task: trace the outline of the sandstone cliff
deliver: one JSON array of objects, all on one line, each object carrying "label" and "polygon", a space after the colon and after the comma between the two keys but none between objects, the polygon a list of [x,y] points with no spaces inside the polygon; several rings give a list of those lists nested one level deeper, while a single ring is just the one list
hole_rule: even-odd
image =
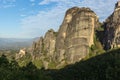
[{"label": "sandstone cliff", "polygon": [[56,40],[56,48],[55,61],[56,59],[59,63],[60,62],[65,59],[65,55],[64,57],[66,49],[65,48],[65,44],[66,34],[69,24],[69,22],[70,24],[73,17],[79,10],[79,8],[78,7],[74,7],[72,8],[67,11],[64,19],[62,25],[61,25],[59,30],[58,33]]},{"label": "sandstone cliff", "polygon": [[33,43],[32,49],[31,53],[35,56],[34,59],[37,55],[38,56],[40,57],[44,65],[47,69],[49,64],[51,62],[57,63],[57,65],[58,67],[64,65],[65,63],[69,64],[74,63],[81,60],[82,59],[86,57],[89,53],[89,49],[94,43],[94,30],[96,26],[97,28],[98,19],[97,15],[89,8],[87,8],[83,7],[83,8],[74,7],[68,10],[67,11],[65,17],[61,26],[58,32],[56,32],[53,30],[52,29],[47,32],[44,37],[42,37],[37,41]]},{"label": "sandstone cliff", "polygon": [[33,62],[34,60],[41,61],[42,61],[42,64],[45,68],[46,70],[48,67],[48,63],[52,61],[53,61],[55,50],[56,36],[57,33],[52,29],[51,29],[47,31],[44,37],[39,37],[41,38],[37,41],[33,42],[32,49],[31,48],[30,52],[32,56]]},{"label": "sandstone cliff", "polygon": [[115,9],[113,13],[106,19],[105,24],[104,23],[105,28],[104,35],[105,33],[103,41],[105,49],[107,50],[112,48],[119,47],[120,47],[120,1],[118,1],[115,6]]},{"label": "sandstone cliff", "polygon": [[56,41],[56,51],[55,58],[57,62],[61,62],[65,60],[68,64],[70,63],[74,63],[82,59],[88,55],[89,51],[89,47],[94,44],[94,39],[93,41],[94,35],[94,28],[97,27],[98,19],[97,15],[89,8],[84,8],[84,7],[82,8],[74,7],[70,9],[66,12],[66,14],[64,20],[58,32],[58,35]]},{"label": "sandstone cliff", "polygon": [[96,26],[97,28],[98,18],[94,12],[89,8],[80,8],[78,11],[73,17],[67,29],[65,43],[66,49],[65,56],[67,63],[74,63],[86,57],[89,53],[89,47],[94,44],[94,33],[95,31],[94,30]]},{"label": "sandstone cliff", "polygon": [[[68,9],[66,13],[63,21],[57,33],[55,31],[51,29],[46,33],[44,37],[39,37],[41,38],[37,41],[33,42],[32,48],[28,51],[31,53],[33,62],[37,62],[42,64],[44,67],[46,69],[54,66],[54,68],[59,68],[67,64],[72,64],[86,58],[86,56],[95,55],[99,54],[99,53],[104,51],[103,49],[104,46],[104,49],[108,50],[112,48],[120,47],[120,1],[118,1],[115,6],[115,9],[113,13],[108,17],[104,23],[100,25],[99,22],[97,15],[89,8],[81,7],[83,8],[75,7]],[[103,26],[104,29],[103,29],[99,31],[100,28],[103,28],[97,26]],[[103,46],[103,47],[101,45],[102,42]],[[101,49],[96,49],[99,48]],[[101,43],[100,42],[101,40]]]}]

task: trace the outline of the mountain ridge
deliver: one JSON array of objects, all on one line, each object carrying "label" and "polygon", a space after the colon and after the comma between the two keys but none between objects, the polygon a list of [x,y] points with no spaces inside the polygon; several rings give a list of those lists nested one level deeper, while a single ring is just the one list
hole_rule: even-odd
[{"label": "mountain ridge", "polygon": [[32,44],[33,40],[33,39],[17,38],[0,38],[0,50],[7,50],[12,49],[17,50],[15,49],[19,50],[21,48],[28,47]]}]

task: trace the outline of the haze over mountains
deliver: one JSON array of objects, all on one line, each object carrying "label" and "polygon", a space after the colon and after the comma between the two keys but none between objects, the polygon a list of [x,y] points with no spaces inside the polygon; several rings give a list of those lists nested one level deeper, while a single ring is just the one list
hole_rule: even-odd
[{"label": "haze over mountains", "polygon": [[28,47],[31,45],[34,39],[32,38],[26,39],[12,38],[0,38],[0,50],[6,50],[13,49],[11,50],[18,49]]}]

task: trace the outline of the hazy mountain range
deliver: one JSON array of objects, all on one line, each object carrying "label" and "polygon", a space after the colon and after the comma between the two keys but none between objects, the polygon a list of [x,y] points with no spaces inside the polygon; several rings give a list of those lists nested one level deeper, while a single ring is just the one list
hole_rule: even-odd
[{"label": "hazy mountain range", "polygon": [[36,41],[36,38],[23,39],[22,37],[22,39],[16,38],[0,38],[0,50],[5,50],[14,49],[18,49],[26,47],[29,47],[32,43],[35,39]]}]

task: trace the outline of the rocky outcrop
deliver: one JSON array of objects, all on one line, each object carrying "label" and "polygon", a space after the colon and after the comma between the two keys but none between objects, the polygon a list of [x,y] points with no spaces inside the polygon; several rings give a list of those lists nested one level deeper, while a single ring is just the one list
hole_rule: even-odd
[{"label": "rocky outcrop", "polygon": [[58,64],[57,67],[59,67],[65,64],[65,63],[69,64],[74,63],[81,60],[82,59],[86,57],[89,53],[89,47],[94,44],[94,30],[96,26],[97,28],[98,19],[97,15],[89,8],[82,8],[74,7],[68,10],[67,11],[65,17],[61,26],[60,27],[59,31],[57,33],[52,30],[52,29],[47,32],[44,37],[44,38],[41,37],[38,41],[33,43],[32,52],[34,55],[37,54],[42,55],[39,57],[42,57],[43,64],[46,68],[50,67],[48,66],[50,62],[54,62]]},{"label": "rocky outcrop", "polygon": [[43,37],[39,37],[41,38],[37,41],[33,42],[32,49],[31,51],[33,56],[35,57],[39,56],[39,57],[43,56],[41,57],[45,56],[50,58],[50,61],[53,57],[53,55],[55,51],[56,35],[56,32],[53,30],[52,29],[48,30],[48,31],[45,35],[43,39]]},{"label": "rocky outcrop", "polygon": [[[32,49],[29,51],[32,55],[33,59],[35,59],[39,58],[39,59],[45,68],[46,69],[50,67],[51,66],[55,66],[55,68],[59,68],[66,64],[71,64],[80,61],[80,60],[85,58],[85,57],[90,55],[94,53],[89,53],[89,49],[90,51],[92,50],[97,54],[100,52],[96,51],[97,46],[100,46],[100,41],[98,45],[98,40],[102,36],[102,40],[101,38],[100,40],[106,50],[117,47],[120,47],[120,1],[118,1],[115,6],[115,9],[113,13],[108,17],[104,23],[104,30],[102,31],[102,35],[98,38],[98,36],[99,34],[96,34],[97,37],[93,37],[95,36],[95,29],[96,30],[98,29],[99,23],[98,16],[89,8],[82,7],[84,8],[82,8],[74,7],[68,10],[67,11],[64,18],[63,22],[58,31],[59,32],[55,32],[55,31],[51,29],[46,33],[44,37],[42,37],[37,41],[33,42]],[[95,38],[96,42],[94,40]],[[96,32],[97,33],[97,31]]]},{"label": "rocky outcrop", "polygon": [[57,34],[52,28],[50,31],[49,29],[45,36],[43,42],[44,47],[43,51],[44,49],[44,54],[47,54],[47,56],[53,58],[53,55],[55,51],[55,47],[56,39],[56,34]]},{"label": "rocky outcrop", "polygon": [[104,45],[104,46],[106,50],[117,47],[120,47],[120,1],[118,1],[115,6],[115,10],[114,11],[106,20],[104,25],[105,27],[104,35],[105,34],[103,41]]},{"label": "rocky outcrop", "polygon": [[79,8],[78,7],[74,7],[72,8],[67,11],[64,19],[62,25],[61,25],[59,30],[58,33],[56,40],[56,49],[55,60],[58,62],[60,62],[65,59],[65,55],[64,57],[66,49],[65,48],[65,42],[67,29],[69,25],[69,24],[71,21],[73,17],[79,10]]},{"label": "rocky outcrop", "polygon": [[17,53],[15,58],[18,59],[26,55],[26,49],[24,47],[22,50],[21,48],[18,54]]},{"label": "rocky outcrop", "polygon": [[81,60],[82,59],[86,57],[89,53],[89,47],[94,44],[94,30],[96,26],[97,28],[98,18],[94,12],[89,8],[79,8],[78,12],[74,15],[71,21],[68,26],[66,33],[66,37],[65,41],[66,51],[65,57],[68,63],[74,63]]},{"label": "rocky outcrop", "polygon": [[32,49],[32,53],[35,54],[42,54],[43,52],[43,37],[39,37],[41,38],[37,41],[35,42],[33,42]]},{"label": "rocky outcrop", "polygon": [[65,61],[69,64],[70,63],[74,63],[86,57],[89,53],[89,47],[94,44],[94,39],[93,41],[94,35],[94,30],[96,26],[97,28],[98,18],[94,12],[91,9],[87,8],[82,7],[84,8],[82,8],[74,7],[70,9],[66,12],[66,14],[64,20],[58,32],[57,38],[56,41],[56,51],[55,58],[57,62],[63,63],[65,59]]}]

